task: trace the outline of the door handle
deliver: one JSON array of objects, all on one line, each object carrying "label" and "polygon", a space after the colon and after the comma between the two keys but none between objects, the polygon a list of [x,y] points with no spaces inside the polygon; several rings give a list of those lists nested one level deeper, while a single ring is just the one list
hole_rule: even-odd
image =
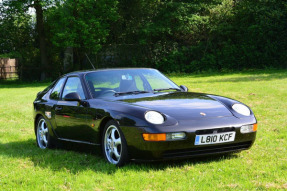
[{"label": "door handle", "polygon": [[59,111],[62,110],[62,107],[57,106],[56,108],[55,106],[55,111]]}]

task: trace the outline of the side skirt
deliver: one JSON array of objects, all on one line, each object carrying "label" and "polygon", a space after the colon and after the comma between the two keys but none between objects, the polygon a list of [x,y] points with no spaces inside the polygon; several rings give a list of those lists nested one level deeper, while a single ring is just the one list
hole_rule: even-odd
[{"label": "side skirt", "polygon": [[58,138],[60,141],[64,141],[77,143],[86,144],[99,146],[101,144],[90,143],[92,142],[81,141],[68,139]]}]

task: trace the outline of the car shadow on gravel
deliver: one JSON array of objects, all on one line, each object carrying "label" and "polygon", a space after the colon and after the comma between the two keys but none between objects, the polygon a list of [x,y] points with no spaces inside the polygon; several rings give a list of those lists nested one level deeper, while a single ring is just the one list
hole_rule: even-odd
[{"label": "car shadow on gravel", "polygon": [[[42,150],[37,147],[34,139],[28,139],[28,140],[4,143],[0,143],[0,155],[3,155],[7,157],[28,159],[33,162],[35,167],[48,168],[54,171],[67,171],[71,173],[76,174],[79,172],[87,170],[91,170],[95,172],[99,172],[108,174],[112,174],[116,172],[119,168],[106,162],[104,158],[101,154],[100,148],[95,146],[90,146],[78,144],[66,144],[61,146],[61,148],[54,149],[50,149]],[[185,167],[189,165],[201,164],[205,164],[218,161],[226,160],[239,157],[237,155],[232,153],[230,154],[224,154],[193,158],[191,159],[173,160],[153,162],[130,162],[120,169],[126,171],[141,171],[160,170],[164,170],[167,168],[178,168]]]}]

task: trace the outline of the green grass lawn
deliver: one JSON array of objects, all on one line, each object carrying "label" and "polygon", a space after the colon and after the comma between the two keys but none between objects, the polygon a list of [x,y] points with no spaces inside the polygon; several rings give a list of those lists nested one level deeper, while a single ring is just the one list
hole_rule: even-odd
[{"label": "green grass lawn", "polygon": [[188,87],[189,91],[210,93],[225,96],[236,99],[250,106],[253,110],[258,120],[258,130],[256,142],[251,149],[237,154],[223,155],[180,161],[156,163],[131,163],[121,168],[117,168],[105,162],[102,156],[74,150],[40,150],[36,145],[33,129],[32,104],[37,92],[42,90],[49,84],[41,83],[18,83],[11,81],[6,82],[0,81],[0,190],[113,190],[234,190],[248,190],[287,189],[287,71],[261,71],[259,72],[216,75],[188,75],[170,76],[179,85],[183,84]]}]

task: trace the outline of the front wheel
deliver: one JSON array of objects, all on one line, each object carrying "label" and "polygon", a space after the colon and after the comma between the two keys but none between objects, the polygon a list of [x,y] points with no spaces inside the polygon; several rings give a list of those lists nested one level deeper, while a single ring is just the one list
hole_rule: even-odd
[{"label": "front wheel", "polygon": [[117,166],[123,166],[128,160],[127,144],[124,136],[117,124],[116,122],[111,120],[106,125],[103,132],[102,137],[102,145],[103,153],[105,157],[108,162]]},{"label": "front wheel", "polygon": [[46,120],[42,117],[39,117],[38,122],[37,120],[36,137],[37,146],[42,149],[51,148],[52,148],[52,141],[50,136],[49,131]]}]

